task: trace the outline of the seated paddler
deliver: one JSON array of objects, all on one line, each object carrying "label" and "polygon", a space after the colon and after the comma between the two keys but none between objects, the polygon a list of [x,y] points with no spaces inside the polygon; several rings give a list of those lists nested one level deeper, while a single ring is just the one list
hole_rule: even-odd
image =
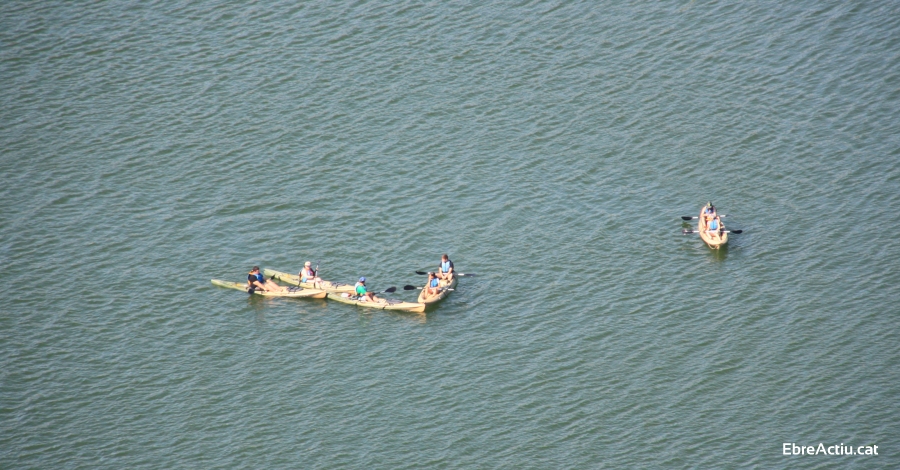
[{"label": "seated paddler", "polygon": [[371,301],[369,302],[383,301],[383,299],[379,298],[372,293],[368,291],[366,285],[365,286],[366,278],[361,276],[355,286],[355,291],[359,301],[364,302]]},{"label": "seated paddler", "polygon": [[436,273],[437,279],[448,281],[444,284],[449,284],[455,275],[453,262],[449,258],[447,254],[443,254],[441,258],[439,269]]},{"label": "seated paddler", "polygon": [[703,211],[704,216],[706,217],[706,221],[709,222],[717,216],[715,207],[710,203],[709,201]]},{"label": "seated paddler", "polygon": [[709,223],[707,232],[720,232],[721,230],[721,223],[720,219],[717,215],[716,217],[712,219]]},{"label": "seated paddler", "polygon": [[299,276],[300,282],[305,283],[309,282],[310,283],[321,281],[321,279],[317,277],[317,273],[316,270],[312,269],[310,261],[306,261],[303,268],[300,272]]},{"label": "seated paddler", "polygon": [[270,280],[267,280],[260,272],[260,268],[254,265],[248,275],[248,286],[251,288],[257,288],[267,292],[277,292],[284,291],[285,288]]},{"label": "seated paddler", "polygon": [[440,279],[438,279],[435,272],[428,272],[428,281],[426,285],[423,289],[427,296],[431,296],[439,294],[441,290],[439,286],[440,286]]}]

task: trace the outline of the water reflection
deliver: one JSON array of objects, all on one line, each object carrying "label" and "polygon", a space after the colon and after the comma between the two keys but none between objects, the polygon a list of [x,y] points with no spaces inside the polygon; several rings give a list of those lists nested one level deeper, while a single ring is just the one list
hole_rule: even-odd
[{"label": "water reflection", "polygon": [[421,324],[425,324],[427,320],[428,312],[418,313],[413,312],[393,311],[384,311],[393,318],[408,321],[412,323]]},{"label": "water reflection", "polygon": [[719,262],[723,261],[727,258],[728,252],[728,244],[724,244],[726,245],[720,247],[716,249],[707,248],[710,253],[709,255],[712,260]]}]

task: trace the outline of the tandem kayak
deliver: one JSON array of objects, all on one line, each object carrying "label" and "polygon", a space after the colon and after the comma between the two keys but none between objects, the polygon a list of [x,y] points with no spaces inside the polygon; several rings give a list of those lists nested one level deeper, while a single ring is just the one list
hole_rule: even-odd
[{"label": "tandem kayak", "polygon": [[394,310],[421,313],[425,311],[426,304],[418,302],[405,302],[397,300],[387,299],[380,301],[360,301],[360,297],[345,292],[341,293],[328,293],[326,298],[339,302],[356,305],[362,307],[386,310]]},{"label": "tandem kayak", "polygon": [[[268,292],[257,288],[253,290],[252,294],[273,297],[298,298],[315,298],[320,299],[325,298],[327,294],[324,290],[312,289],[304,289],[297,287],[288,287],[287,291],[277,292]],[[211,279],[212,284],[217,286],[239,290],[248,292],[249,286],[245,283],[232,282],[223,280]]]},{"label": "tandem kayak", "polygon": [[262,274],[266,277],[273,278],[292,285],[310,289],[316,289],[323,290],[329,293],[354,293],[356,288],[352,285],[327,281],[308,282],[300,283],[299,275],[268,269],[264,269]]},{"label": "tandem kayak", "polygon": [[424,288],[418,297],[418,302],[422,303],[428,306],[441,300],[448,296],[456,286],[458,277],[454,275],[452,279],[449,282],[445,280],[441,280],[439,284],[439,293],[432,295],[426,295]]}]

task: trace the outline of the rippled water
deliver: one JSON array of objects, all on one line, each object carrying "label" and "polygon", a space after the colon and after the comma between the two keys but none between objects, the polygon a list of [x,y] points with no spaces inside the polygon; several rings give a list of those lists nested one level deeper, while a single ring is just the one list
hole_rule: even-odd
[{"label": "rippled water", "polygon": [[[895,2],[754,4],[614,2],[453,3],[35,2],[0,3],[0,251],[6,295],[0,321],[0,468],[743,468],[895,468],[900,467],[898,289],[900,178],[900,12]],[[243,279],[252,264],[296,272],[306,259],[319,263],[323,277],[347,283],[364,274],[375,289],[425,281],[412,271],[433,268],[446,251],[462,272],[477,273],[427,316],[369,311],[326,301],[254,298],[210,285],[209,278]],[[742,233],[717,253],[682,233],[681,215],[693,215],[710,199]],[[782,456],[782,443],[880,445],[878,457]]]}]

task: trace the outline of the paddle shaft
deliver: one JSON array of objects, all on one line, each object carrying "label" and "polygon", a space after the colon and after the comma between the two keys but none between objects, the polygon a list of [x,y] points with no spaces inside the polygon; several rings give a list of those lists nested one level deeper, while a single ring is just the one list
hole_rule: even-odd
[{"label": "paddle shaft", "polygon": [[[687,221],[688,220],[694,220],[699,219],[699,216],[681,216],[682,219]],[[726,213],[721,215],[717,216],[719,217],[727,217]]]},{"label": "paddle shaft", "polygon": [[[474,277],[477,275],[473,273],[453,273],[457,276],[462,277]],[[416,274],[421,275],[427,275],[428,273],[429,272],[421,271],[415,271]]]},{"label": "paddle shaft", "polygon": [[[425,288],[426,287],[421,287],[410,285],[406,285],[402,288],[405,290],[421,290]],[[455,289],[451,289],[438,287],[437,289],[452,291],[455,291]]]},{"label": "paddle shaft", "polygon": [[[698,234],[702,232],[698,230],[685,230],[684,229],[683,234]],[[742,230],[725,230],[721,232],[724,233],[729,233],[740,234],[744,231]],[[710,233],[716,233],[719,231],[717,230],[708,230],[705,232]]]}]

